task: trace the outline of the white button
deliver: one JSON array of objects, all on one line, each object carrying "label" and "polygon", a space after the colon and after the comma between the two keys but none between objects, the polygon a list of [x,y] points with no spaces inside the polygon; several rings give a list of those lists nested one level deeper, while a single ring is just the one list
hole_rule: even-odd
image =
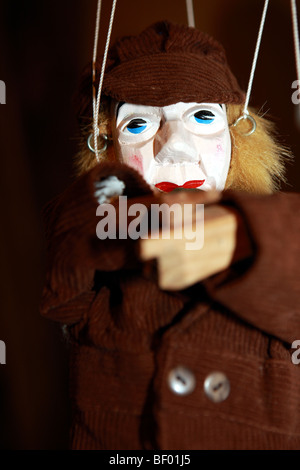
[{"label": "white button", "polygon": [[212,373],[205,379],[204,386],[204,390],[209,399],[215,402],[221,402],[225,400],[229,396],[230,390],[230,383],[228,379],[224,373],[216,371]]},{"label": "white button", "polygon": [[182,366],[180,366],[172,370],[171,370],[168,376],[168,383],[171,390],[175,393],[179,395],[186,395],[190,393],[194,390],[196,383],[195,377],[193,373],[188,369]]}]

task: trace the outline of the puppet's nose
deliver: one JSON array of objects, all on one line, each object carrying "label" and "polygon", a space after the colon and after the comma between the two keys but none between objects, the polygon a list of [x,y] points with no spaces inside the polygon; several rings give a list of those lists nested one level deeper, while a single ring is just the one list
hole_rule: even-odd
[{"label": "puppet's nose", "polygon": [[155,138],[154,145],[154,155],[157,163],[165,164],[169,164],[189,162],[196,162],[199,160],[199,156],[192,140],[191,135],[184,127],[183,123],[174,120],[165,122],[162,127],[158,132]]}]

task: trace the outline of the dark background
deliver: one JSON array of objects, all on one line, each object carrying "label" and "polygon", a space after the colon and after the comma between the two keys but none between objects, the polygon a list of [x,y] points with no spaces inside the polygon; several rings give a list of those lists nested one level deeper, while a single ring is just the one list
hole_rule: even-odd
[{"label": "dark background", "polygon": [[[43,205],[71,182],[74,174],[72,159],[77,150],[77,128],[72,101],[82,68],[92,57],[96,1],[70,0],[29,0],[18,2],[0,0],[0,79],[6,82],[6,104],[0,106],[0,183],[1,224],[0,237],[1,273],[0,286],[0,339],[6,343],[7,365],[0,365],[0,449],[66,449],[68,440],[67,357],[66,347],[61,336],[59,326],[38,316],[38,306],[44,279],[45,254],[40,213]],[[291,103],[291,84],[296,78],[290,9],[288,0],[277,0],[270,3],[250,104],[269,112],[274,118],[282,140],[290,146],[295,155],[295,162],[288,167],[288,184],[281,189],[289,191],[300,191],[299,167],[300,152],[299,145],[300,120],[296,120],[296,106]],[[196,26],[216,37],[225,46],[230,64],[242,87],[246,91],[264,0],[194,0]],[[123,35],[138,33],[152,22],[164,19],[186,24],[185,0],[119,0],[113,30],[112,41]],[[112,0],[103,0],[99,52],[103,51]]]}]

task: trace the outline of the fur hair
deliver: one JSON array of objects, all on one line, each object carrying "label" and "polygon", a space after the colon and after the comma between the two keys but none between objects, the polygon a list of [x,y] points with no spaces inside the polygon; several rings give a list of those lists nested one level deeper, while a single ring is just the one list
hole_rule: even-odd
[{"label": "fur hair", "polygon": [[[247,137],[245,134],[251,125],[248,120],[241,121],[235,128],[233,124],[243,111],[243,105],[227,105],[227,114],[231,137],[232,147],[231,161],[225,189],[235,189],[260,194],[269,194],[274,192],[280,188],[280,184],[285,181],[285,161],[292,158],[290,151],[284,146],[278,143],[274,135],[274,126],[270,121],[260,116],[251,109],[249,114],[255,119],[257,126],[255,132]],[[92,130],[92,123],[90,123],[82,129],[82,138],[80,144],[80,149],[75,162],[77,176],[86,172],[97,164],[96,155],[87,148],[87,139]],[[107,150],[100,156],[101,160],[115,160],[116,158],[112,142],[112,137],[111,120],[109,112],[109,106],[105,106],[100,113],[100,133],[107,134],[110,140]]]},{"label": "fur hair", "polygon": [[227,177],[225,189],[233,189],[262,194],[269,194],[274,192],[279,189],[282,182],[285,182],[285,161],[292,159],[292,154],[286,147],[279,143],[275,137],[274,124],[270,121],[260,116],[251,109],[249,114],[256,120],[256,129],[254,133],[247,136],[245,135],[251,127],[249,120],[242,120],[235,128],[233,125],[237,118],[243,114],[243,105],[228,105],[227,110],[227,114],[230,130],[232,147],[231,160],[229,172]]}]

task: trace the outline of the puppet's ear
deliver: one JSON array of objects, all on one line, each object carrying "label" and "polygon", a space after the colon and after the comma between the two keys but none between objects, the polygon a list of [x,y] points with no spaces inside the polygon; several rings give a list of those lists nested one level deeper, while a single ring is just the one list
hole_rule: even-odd
[{"label": "puppet's ear", "polygon": [[261,194],[270,194],[280,188],[280,184],[285,181],[285,163],[293,158],[291,152],[284,146],[275,139],[273,123],[257,114],[257,113],[250,109],[250,115],[255,119],[257,127],[254,133],[250,135],[245,135],[249,129],[245,127],[250,124],[246,121],[235,127],[233,124],[243,111],[243,105],[227,105],[227,113],[232,143],[232,151],[230,167],[225,187],[225,189],[234,189]]}]

